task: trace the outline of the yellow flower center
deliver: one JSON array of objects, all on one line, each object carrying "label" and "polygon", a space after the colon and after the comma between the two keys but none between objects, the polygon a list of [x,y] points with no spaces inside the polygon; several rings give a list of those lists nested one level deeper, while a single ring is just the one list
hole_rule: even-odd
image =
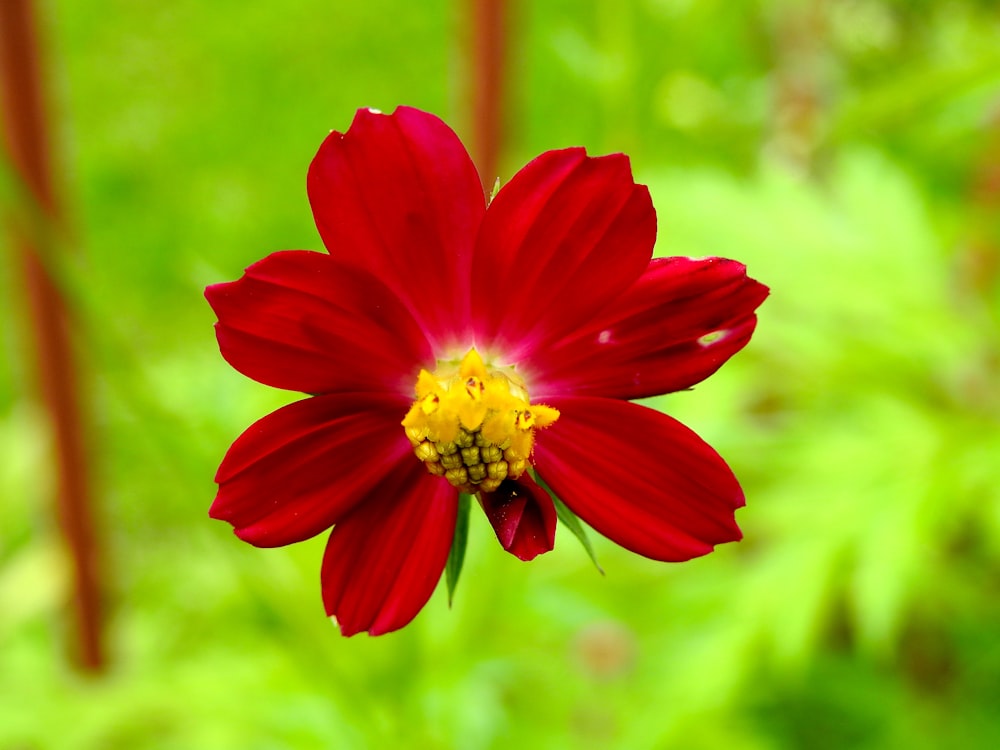
[{"label": "yellow flower center", "polygon": [[441,362],[435,372],[421,371],[416,382],[416,399],[402,422],[415,453],[431,474],[442,476],[463,493],[492,492],[507,478],[516,479],[530,466],[535,430],[549,426],[559,418],[559,410],[540,404],[531,404],[524,383],[511,368],[488,368],[474,348],[459,361]]}]

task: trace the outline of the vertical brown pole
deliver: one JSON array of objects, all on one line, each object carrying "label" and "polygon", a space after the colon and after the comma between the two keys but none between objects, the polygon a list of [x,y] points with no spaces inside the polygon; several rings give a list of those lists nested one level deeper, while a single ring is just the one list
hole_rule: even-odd
[{"label": "vertical brown pole", "polygon": [[470,0],[469,17],[471,21],[471,106],[473,122],[471,152],[487,191],[491,191],[498,175],[498,164],[504,137],[504,91],[507,47],[507,0]]},{"label": "vertical brown pole", "polygon": [[99,671],[104,667],[97,554],[91,510],[84,440],[70,332],[70,315],[65,300],[41,260],[39,244],[43,235],[33,223],[31,204],[38,206],[45,222],[56,225],[58,211],[49,156],[39,46],[31,0],[0,0],[0,109],[3,121],[3,143],[14,173],[24,190],[23,200],[7,216],[15,246],[19,250],[37,365],[39,390],[52,425],[57,473],[56,487],[59,516],[72,561],[76,642],[73,655],[84,670]]}]

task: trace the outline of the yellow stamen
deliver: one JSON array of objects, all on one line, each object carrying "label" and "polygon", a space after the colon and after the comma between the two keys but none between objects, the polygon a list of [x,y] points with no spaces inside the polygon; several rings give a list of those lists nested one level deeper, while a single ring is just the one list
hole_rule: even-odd
[{"label": "yellow stamen", "polygon": [[415,454],[431,474],[444,477],[461,491],[470,493],[495,491],[506,478],[517,479],[530,465],[535,431],[549,426],[559,418],[559,411],[544,404],[531,404],[523,382],[511,368],[488,367],[475,349],[470,349],[460,361],[442,362],[433,374],[425,369],[420,372],[415,388],[416,399],[402,422]]}]

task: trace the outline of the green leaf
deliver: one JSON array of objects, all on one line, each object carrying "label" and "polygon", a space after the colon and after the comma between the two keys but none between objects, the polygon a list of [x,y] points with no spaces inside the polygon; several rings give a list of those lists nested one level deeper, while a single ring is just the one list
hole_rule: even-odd
[{"label": "green leaf", "polygon": [[445,568],[449,607],[451,607],[454,594],[464,561],[468,537],[469,515],[471,500],[471,496],[462,492],[459,496],[459,504],[453,541]]},{"label": "green leaf", "polygon": [[590,542],[583,524],[572,510],[561,501],[536,471],[535,476],[536,482],[546,490],[552,499],[556,510],[558,520],[569,529],[582,545],[601,576],[606,574],[598,562],[595,552]]}]

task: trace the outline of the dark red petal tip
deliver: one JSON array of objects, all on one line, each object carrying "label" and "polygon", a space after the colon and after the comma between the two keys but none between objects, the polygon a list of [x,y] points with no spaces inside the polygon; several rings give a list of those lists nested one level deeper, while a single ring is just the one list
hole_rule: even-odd
[{"label": "dark red petal tip", "polygon": [[220,486],[209,516],[230,523],[239,538],[260,547],[281,546],[313,537],[341,519],[389,473],[413,463],[412,450],[397,422],[407,403],[395,397],[366,394],[341,394],[311,398],[290,404],[254,423],[233,443],[219,467],[216,478]]},{"label": "dark red petal tip", "polygon": [[733,513],[744,504],[743,492],[725,461],[692,431],[666,415],[632,403],[603,398],[563,397],[550,399],[551,405],[561,411],[558,422],[538,434],[535,448],[536,467],[556,495],[594,529],[628,549],[650,558],[667,561],[681,561],[709,553],[715,545],[742,538]]},{"label": "dark red petal tip", "polygon": [[453,538],[457,514],[457,493],[448,483],[426,473],[419,461],[413,461],[408,467],[389,477],[333,529],[325,551],[321,573],[323,600],[327,615],[334,617],[344,637],[367,631],[371,635],[379,635],[402,628],[413,619],[431,596],[444,569]]},{"label": "dark red petal tip", "polygon": [[519,171],[498,193],[489,207],[479,233],[472,269],[474,278],[491,280],[478,291],[475,330],[484,348],[505,351],[513,361],[580,326],[640,277],[651,256],[656,236],[656,218],[647,187],[634,183],[628,158],[621,154],[589,158],[582,147],[544,153]]},{"label": "dark red petal tip", "polygon": [[325,393],[355,391],[392,391],[409,394],[420,365],[433,359],[427,340],[401,301],[381,281],[364,270],[351,267],[323,253],[304,251],[275,252],[249,267],[239,280],[207,287],[205,295],[218,317],[216,333],[223,356],[236,370],[266,385],[309,393]]},{"label": "dark red petal tip", "polygon": [[557,516],[552,498],[526,474],[517,479],[504,481],[495,492],[480,494],[480,503],[503,548],[522,561],[529,561],[538,555],[553,549]]},{"label": "dark red petal tip", "polygon": [[696,259],[678,257],[653,259],[638,281],[587,325],[577,329],[552,346],[534,351],[522,366],[536,384],[535,398],[558,394],[590,395],[624,399],[635,399],[687,389],[711,375],[748,342],[756,325],[755,311],[768,295],[768,288],[747,276],[744,264],[721,258]]},{"label": "dark red petal tip", "polygon": [[469,281],[473,242],[487,205],[477,170],[457,135],[435,115],[401,106],[389,115],[366,109],[359,110],[346,133],[332,132],[324,141],[308,170],[307,189],[317,227],[330,255],[368,271],[396,293],[435,345],[449,346],[466,328],[470,297]]}]

